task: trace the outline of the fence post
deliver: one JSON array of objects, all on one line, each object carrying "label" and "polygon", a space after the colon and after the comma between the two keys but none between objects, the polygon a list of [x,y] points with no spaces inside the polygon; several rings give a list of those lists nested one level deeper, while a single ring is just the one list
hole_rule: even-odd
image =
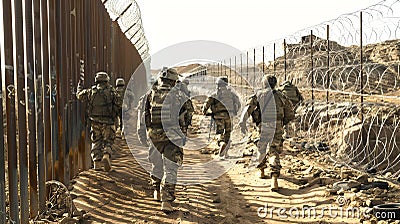
[{"label": "fence post", "polygon": [[329,25],[327,25],[327,89],[326,94],[327,112],[327,117],[328,121],[330,120],[329,111],[330,106],[329,104],[330,86],[330,40]]},{"label": "fence post", "polygon": [[[249,53],[247,50],[246,55],[246,81],[249,85],[250,84],[249,81]],[[246,97],[247,95],[247,88],[246,90]]]},{"label": "fence post", "polygon": [[254,88],[256,84],[256,50],[254,47],[253,57],[253,61],[254,59],[253,64],[254,68],[253,69],[253,77],[254,75],[253,80],[252,86],[253,85],[252,87]]},{"label": "fence post", "polygon": [[[0,113],[0,120],[2,127],[0,130],[0,222],[2,223],[6,223],[5,215],[6,213],[6,208],[5,181],[5,169],[6,169],[5,164],[5,160],[4,139],[4,126],[3,113],[4,112]],[[2,82],[3,84],[3,77],[5,74],[4,75],[1,69],[0,84],[0,101],[0,110],[3,111],[3,90],[2,92],[3,87]]]},{"label": "fence post", "polygon": [[263,64],[262,67],[263,65],[262,69],[263,73],[262,75],[266,74],[265,73],[265,65],[266,67],[265,62],[265,48],[263,45],[262,49],[263,53],[262,51],[262,61]]},{"label": "fence post", "polygon": [[284,76],[286,82],[287,76],[287,48],[286,39],[284,39]]},{"label": "fence post", "polygon": [[237,70],[237,56],[235,56],[235,66],[234,64],[235,68],[234,70],[235,74],[235,85],[237,85],[237,76],[238,78]]},{"label": "fence post", "polygon": [[329,104],[330,84],[330,52],[330,34],[329,25],[327,25],[327,86],[326,99],[326,103]]},{"label": "fence post", "polygon": [[229,60],[229,76],[228,83],[231,82],[232,74],[232,61],[230,57]]},{"label": "fence post", "polygon": [[48,1],[49,19],[48,17],[49,25],[49,33],[50,41],[49,39],[50,53],[50,74],[49,81],[50,97],[51,119],[51,161],[46,162],[51,162],[52,170],[52,180],[59,180],[57,175],[58,171],[58,166],[56,166],[56,162],[58,159],[58,143],[59,145],[58,136],[59,131],[58,128],[58,122],[57,115],[58,117],[57,100],[58,91],[57,86],[57,69],[58,63],[56,59],[57,55],[57,39],[56,26],[57,28],[56,19],[56,6],[55,1]]},{"label": "fence post", "polygon": [[362,10],[360,13],[360,84],[361,90],[360,88],[361,98],[361,120],[363,124],[364,122],[364,117],[363,108],[364,100],[363,91],[364,87],[363,72],[363,25]]},{"label": "fence post", "polygon": [[240,76],[241,80],[240,78],[241,93],[243,96],[243,56],[244,55],[240,54]]},{"label": "fence post", "polygon": [[273,61],[274,59],[273,66],[274,75],[276,78],[276,43],[274,43],[273,48]]},{"label": "fence post", "polygon": [[[39,135],[43,129],[37,130],[36,125],[36,103],[39,103],[41,97],[40,90],[37,90],[36,81],[37,79],[40,84],[41,76],[41,68],[40,41],[40,30],[38,30],[40,15],[36,16],[40,10],[38,1],[35,2],[35,7],[33,8],[32,1],[28,0],[25,0],[26,41],[27,63],[26,62],[27,80],[27,84],[28,88],[26,92],[26,99],[28,107],[28,133],[29,155],[29,182],[30,204],[30,217],[33,218],[37,215],[38,211],[37,173],[37,149],[36,144],[40,144],[39,139]],[[33,31],[32,14],[32,9],[35,10],[35,16],[34,20],[35,24],[35,31]],[[35,44],[35,56],[32,54],[34,53],[33,48]],[[35,96],[37,92],[40,96]],[[37,41],[37,37],[39,38],[39,42]],[[35,34],[35,40],[33,38]]]},{"label": "fence post", "polygon": [[17,85],[17,93],[18,115],[18,133],[19,169],[20,213],[20,218],[21,223],[28,223],[29,219],[28,188],[28,174],[27,141],[27,121],[26,110],[27,100],[25,97],[26,92],[25,85],[25,75],[27,75],[24,65],[25,57],[24,51],[23,24],[23,7],[22,0],[16,0],[14,2],[15,28],[14,26],[15,34],[15,45],[16,51],[15,59],[16,65]]},{"label": "fence post", "polygon": [[[15,68],[13,59],[14,57],[12,19],[12,13],[11,0],[3,0],[3,11],[4,33],[4,38],[5,56],[4,60],[5,68],[5,77],[6,99],[7,138],[8,158],[8,173],[9,195],[9,211],[12,221],[19,223],[18,208],[18,195],[17,162],[16,137],[16,115],[15,94],[14,71]],[[6,217],[2,217],[3,221]]]},{"label": "fence post", "polygon": [[222,76],[223,72],[222,63],[221,61],[219,62],[218,63],[219,69],[219,73],[218,73],[217,77]]},{"label": "fence post", "polygon": [[314,97],[314,72],[313,55],[313,32],[311,29],[310,44],[310,52],[311,58],[310,56],[311,64],[311,83],[312,89],[311,87],[312,95],[312,111],[314,111],[314,102],[315,98]]},{"label": "fence post", "polygon": [[42,52],[43,74],[42,72],[43,80],[42,79],[43,110],[44,134],[44,144],[43,148],[38,147],[38,177],[39,181],[38,185],[39,193],[39,211],[44,211],[46,204],[46,188],[45,184],[46,180],[50,180],[52,177],[52,173],[53,167],[47,162],[51,160],[51,124],[49,119],[50,117],[50,110],[51,88],[49,80],[49,53],[48,36],[49,32],[48,25],[48,5],[47,0],[40,1],[41,5],[41,23],[42,25],[41,30],[42,48]]},{"label": "fence post", "polygon": [[223,60],[224,74],[224,76],[227,76],[227,71],[225,70],[227,70],[226,66],[226,62],[227,61]]},{"label": "fence post", "polygon": [[220,67],[218,62],[217,64],[217,76],[218,76],[220,72]]}]

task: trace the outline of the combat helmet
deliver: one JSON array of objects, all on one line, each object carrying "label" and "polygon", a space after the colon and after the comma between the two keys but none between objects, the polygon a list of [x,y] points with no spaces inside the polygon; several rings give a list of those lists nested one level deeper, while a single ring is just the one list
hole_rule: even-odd
[{"label": "combat helmet", "polygon": [[169,79],[167,80],[177,81],[179,79],[179,75],[177,71],[175,69],[171,68],[164,67],[159,77],[163,79]]},{"label": "combat helmet", "polygon": [[95,78],[95,83],[104,82],[109,82],[110,80],[110,78],[106,72],[97,72]]},{"label": "combat helmet", "polygon": [[116,81],[116,85],[117,87],[121,86],[125,86],[125,82],[123,78],[118,78]]},{"label": "combat helmet", "polygon": [[264,88],[266,88],[271,87],[269,88],[274,89],[276,87],[277,83],[277,78],[275,76],[271,75],[267,75],[267,76],[263,78],[263,84]]},{"label": "combat helmet", "polygon": [[224,76],[223,77],[219,77],[216,82],[217,85],[220,86],[227,86],[228,84],[228,77]]}]

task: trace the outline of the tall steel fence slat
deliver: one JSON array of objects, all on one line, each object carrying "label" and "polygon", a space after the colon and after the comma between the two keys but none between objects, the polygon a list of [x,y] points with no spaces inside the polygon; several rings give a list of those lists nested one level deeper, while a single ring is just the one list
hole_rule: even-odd
[{"label": "tall steel fence slat", "polygon": [[[40,163],[44,164],[43,153],[44,142],[43,121],[43,98],[42,85],[43,81],[42,62],[41,26],[40,15],[40,1],[33,1],[34,24],[34,36],[35,58],[34,62],[35,72],[32,83],[32,88],[34,88],[34,92],[32,96],[35,100],[34,102],[29,101],[32,105],[31,110],[35,112],[35,116],[31,115],[32,123],[29,130],[33,132],[33,126],[35,131],[34,134],[30,133],[30,145],[35,143],[36,150],[30,150],[30,166],[29,170],[30,174],[29,180],[30,194],[30,210],[31,218],[38,216],[39,205],[38,182],[39,178],[44,178],[44,170],[37,167]],[[42,174],[38,174],[38,172],[43,172]],[[35,139],[31,137],[37,137]]]},{"label": "tall steel fence slat", "polygon": [[[131,75],[142,62],[142,57],[148,54],[148,47],[141,24],[140,11],[133,1],[126,10],[131,15],[121,15],[121,26],[128,25],[131,18],[135,21],[135,25],[130,24],[131,28],[125,34],[111,19],[102,1],[24,0],[2,0],[4,46],[2,50],[5,57],[0,59],[5,66],[0,81],[5,84],[1,90],[1,99],[5,101],[0,107],[5,115],[0,116],[4,128],[0,132],[0,223],[27,223],[31,219],[44,214],[48,208],[46,204],[46,180],[58,180],[66,184],[81,171],[90,168],[90,141],[88,128],[90,124],[84,105],[76,100],[76,83],[83,76],[85,88],[94,84],[95,73],[101,70],[109,72],[114,83],[116,77],[122,77],[128,82]],[[142,77],[136,78],[135,84],[140,92],[144,89],[140,84],[146,81],[146,74]],[[137,34],[136,42],[143,48],[137,50],[131,40],[130,32]]]},{"label": "tall steel fence slat", "polygon": [[28,174],[27,141],[27,119],[26,112],[27,108],[26,91],[26,78],[27,72],[24,65],[25,57],[24,47],[23,12],[23,5],[22,0],[14,0],[15,29],[15,40],[16,52],[15,59],[16,69],[15,73],[17,82],[17,94],[18,116],[18,143],[19,165],[19,175],[20,211],[21,222],[26,224],[29,220],[28,191]]},{"label": "tall steel fence slat", "polygon": [[[0,120],[2,127],[0,130],[0,222],[5,224],[6,220],[6,197],[5,190],[6,186],[5,177],[5,168],[6,170],[5,163],[5,159],[4,131],[6,127],[4,120],[3,113],[3,93],[4,95],[3,88],[3,79],[4,75],[3,72],[3,68],[1,71],[0,84],[0,109],[1,111],[0,116]],[[2,57],[0,63],[4,60],[3,59]],[[1,47],[0,50],[2,50]]]},{"label": "tall steel fence slat", "polygon": [[12,15],[12,9],[11,0],[3,0],[3,10],[4,32],[4,38],[5,56],[4,60],[5,66],[5,79],[6,99],[7,141],[7,145],[8,155],[7,159],[8,165],[8,180],[9,202],[9,218],[16,222],[19,221],[18,208],[18,191],[17,168],[17,160],[16,137],[16,125],[15,102],[14,68],[13,36],[12,23],[13,20]]},{"label": "tall steel fence slat", "polygon": [[66,151],[64,127],[64,97],[67,95],[64,95],[64,88],[65,90],[64,82],[66,74],[66,67],[65,62],[66,58],[65,51],[65,45],[63,41],[65,41],[64,34],[65,22],[63,17],[65,8],[63,6],[65,1],[56,0],[55,5],[55,9],[56,15],[55,19],[56,29],[56,81],[57,85],[55,86],[57,90],[56,100],[57,114],[57,121],[58,125],[57,136],[58,140],[57,149],[58,158],[57,156],[56,164],[58,168],[57,176],[61,182],[65,182],[65,151]]},{"label": "tall steel fence slat", "polygon": [[[27,78],[26,76],[27,84],[26,83],[27,89],[25,97],[27,102],[28,116],[28,137],[29,159],[29,191],[30,213],[30,217],[32,218],[36,217],[38,211],[37,166],[37,143],[39,143],[39,138],[36,137],[38,133],[36,127],[36,105],[37,101],[36,90],[36,84],[37,76],[41,75],[40,60],[40,45],[37,45],[37,38],[40,38],[40,34],[38,30],[39,20],[36,15],[38,8],[38,2],[34,8],[31,0],[25,0],[26,41],[27,61]],[[31,14],[35,10],[35,15]]]},{"label": "tall steel fence slat", "polygon": [[[42,74],[42,86],[43,106],[42,104],[43,116],[44,144],[42,148],[38,147],[38,177],[39,199],[39,209],[40,213],[45,210],[46,202],[46,188],[45,184],[46,180],[51,180],[53,176],[52,174],[53,172],[52,162],[51,143],[51,125],[50,121],[51,115],[50,111],[51,105],[51,95],[50,74],[49,44],[48,9],[48,4],[47,0],[41,0],[40,3],[41,29],[41,52],[43,73]],[[40,119],[39,115],[37,119]]]},{"label": "tall steel fence slat", "polygon": [[49,52],[50,56],[50,93],[51,101],[50,99],[51,115],[51,139],[51,164],[47,164],[52,166],[52,180],[60,180],[59,173],[59,165],[58,161],[59,157],[59,152],[58,147],[59,147],[58,108],[57,104],[58,104],[57,98],[59,94],[57,84],[57,74],[59,74],[57,70],[57,45],[57,38],[56,29],[57,25],[56,20],[56,6],[55,1],[48,1],[49,19],[49,37],[50,39],[49,44],[50,48]]}]

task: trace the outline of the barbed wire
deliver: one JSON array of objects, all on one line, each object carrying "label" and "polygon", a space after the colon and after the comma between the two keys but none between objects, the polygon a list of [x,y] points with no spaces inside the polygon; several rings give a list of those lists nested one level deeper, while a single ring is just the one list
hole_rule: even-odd
[{"label": "barbed wire", "polygon": [[117,21],[122,31],[135,47],[142,59],[144,61],[150,57],[149,52],[149,46],[144,30],[141,17],[141,12],[139,6],[135,0],[102,0],[110,16],[113,21]]},{"label": "barbed wire", "polygon": [[6,222],[8,219],[9,223],[13,224],[17,224],[17,222],[11,219],[12,218],[8,215],[10,214],[5,213],[0,211],[0,215],[5,216]]},{"label": "barbed wire", "polygon": [[[298,108],[298,126],[296,131],[300,138],[313,144],[327,143],[331,150],[331,156],[333,160],[362,171],[381,174],[396,181],[400,174],[400,135],[396,134],[400,128],[400,79],[400,0],[385,0],[359,11],[344,14],[334,19],[298,31],[285,37],[248,50],[238,55],[207,65],[207,73],[216,76],[228,76],[232,86],[249,87],[254,90],[261,88],[261,78],[267,74],[276,75],[279,81],[291,80],[305,94],[306,102]],[[246,97],[254,91],[241,91],[241,96]]]}]

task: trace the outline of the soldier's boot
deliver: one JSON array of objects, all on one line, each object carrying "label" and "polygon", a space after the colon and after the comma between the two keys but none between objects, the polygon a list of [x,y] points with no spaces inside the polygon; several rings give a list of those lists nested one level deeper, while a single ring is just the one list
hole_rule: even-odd
[{"label": "soldier's boot", "polygon": [[272,175],[271,182],[271,191],[278,191],[279,188],[278,183],[278,176],[276,175]]},{"label": "soldier's boot", "polygon": [[94,170],[99,171],[103,170],[102,169],[102,166],[101,161],[94,161]]},{"label": "soldier's boot", "polygon": [[161,195],[159,190],[154,190],[153,195],[154,199],[157,201],[161,201]]},{"label": "soldier's boot", "polygon": [[173,207],[172,206],[171,202],[167,201],[163,201],[161,204],[161,210],[166,213],[170,213],[174,211]]},{"label": "soldier's boot", "polygon": [[264,169],[260,169],[260,179],[266,179],[266,177]]},{"label": "soldier's boot", "polygon": [[107,153],[106,152],[103,156],[102,161],[101,161],[104,167],[105,171],[107,171],[107,172],[111,170],[111,164],[110,155]]},{"label": "soldier's boot", "polygon": [[227,157],[226,156],[226,148],[227,144],[225,142],[221,142],[223,143],[220,143],[220,147],[219,156],[223,158]]}]

